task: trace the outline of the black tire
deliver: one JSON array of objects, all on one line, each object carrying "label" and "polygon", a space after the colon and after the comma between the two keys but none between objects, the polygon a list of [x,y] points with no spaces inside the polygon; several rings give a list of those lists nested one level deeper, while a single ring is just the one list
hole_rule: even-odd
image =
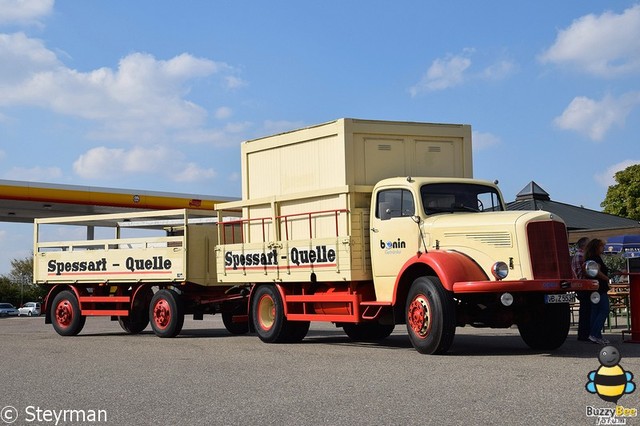
[{"label": "black tire", "polygon": [[28,311],[27,316],[30,317],[32,316],[32,312],[30,311]]},{"label": "black tire", "polygon": [[456,321],[455,314],[455,307],[452,294],[443,287],[439,279],[434,276],[418,277],[412,284],[408,294],[405,310],[407,330],[412,344],[417,351],[424,354],[442,354],[447,352],[453,341],[455,334]]},{"label": "black tire", "polygon": [[279,292],[276,287],[268,285],[264,285],[257,288],[252,297],[251,305],[252,319],[253,325],[259,338],[264,342],[271,343],[294,343],[303,340],[307,333],[310,325],[309,321],[289,321],[285,318],[284,311],[284,305]]},{"label": "black tire", "polygon": [[284,310],[283,302],[278,290],[274,286],[264,285],[257,288],[252,298],[251,304],[252,322],[258,336],[263,342],[274,343],[282,342],[286,340],[286,332]]},{"label": "black tire", "polygon": [[363,323],[359,324],[351,323],[345,323],[343,326],[344,331],[351,340],[363,342],[373,342],[382,340],[389,336],[393,332],[395,325],[393,324],[380,324],[376,322],[371,322],[369,323]]},{"label": "black tire", "polygon": [[222,320],[225,327],[230,333],[236,335],[240,335],[245,334],[249,332],[249,322],[234,322],[233,319],[234,312],[222,312]]},{"label": "black tire", "polygon": [[51,319],[53,327],[58,334],[64,336],[75,336],[81,331],[84,326],[86,321],[86,317],[81,315],[78,300],[73,292],[66,290],[59,293],[55,296],[51,305]]},{"label": "black tire", "polygon": [[148,326],[149,322],[149,313],[148,309],[145,309],[144,314],[140,312],[136,315],[131,315],[126,317],[122,316],[118,316],[118,321],[122,329],[126,332],[130,334],[137,334],[141,332]]},{"label": "black tire", "polygon": [[570,327],[570,309],[569,304],[542,304],[533,306],[518,324],[518,329],[523,340],[530,348],[537,350],[551,350],[556,349],[564,343],[568,335]]},{"label": "black tire", "polygon": [[285,341],[291,343],[297,343],[303,340],[306,336],[310,327],[310,321],[287,321],[287,335],[284,340]]},{"label": "black tire", "polygon": [[184,323],[184,311],[181,298],[175,291],[163,289],[155,293],[151,300],[149,307],[149,317],[152,329],[156,335],[162,338],[169,338],[177,336],[180,332]]},{"label": "black tire", "polygon": [[139,290],[130,310],[129,316],[119,316],[118,321],[122,329],[129,334],[137,334],[143,331],[149,325],[149,308],[150,302],[153,296],[153,291],[149,288],[144,288]]}]

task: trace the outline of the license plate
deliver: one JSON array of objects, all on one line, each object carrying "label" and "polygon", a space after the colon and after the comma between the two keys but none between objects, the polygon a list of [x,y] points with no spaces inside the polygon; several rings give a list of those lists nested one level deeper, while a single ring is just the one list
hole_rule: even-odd
[{"label": "license plate", "polygon": [[576,294],[574,293],[568,293],[564,294],[551,294],[545,295],[545,303],[574,303],[576,300]]}]

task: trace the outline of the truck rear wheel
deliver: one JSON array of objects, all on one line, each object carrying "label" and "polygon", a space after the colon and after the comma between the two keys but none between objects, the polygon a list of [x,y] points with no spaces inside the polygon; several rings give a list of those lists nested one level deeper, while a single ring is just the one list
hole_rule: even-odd
[{"label": "truck rear wheel", "polygon": [[81,315],[78,300],[73,292],[65,290],[57,294],[53,300],[51,307],[52,311],[51,318],[54,329],[59,335],[66,336],[73,336],[78,334],[84,326],[86,321],[86,317]]},{"label": "truck rear wheel", "polygon": [[456,322],[455,317],[455,308],[451,294],[444,289],[439,279],[433,276],[418,277],[410,288],[406,304],[406,321],[408,333],[412,344],[417,351],[424,354],[441,354],[446,352],[452,344],[455,333]]},{"label": "truck rear wheel", "polygon": [[152,328],[156,335],[163,338],[176,337],[180,332],[184,322],[184,311],[180,297],[175,291],[163,289],[156,292],[151,301],[149,308],[149,316]]},{"label": "truck rear wheel", "polygon": [[561,304],[541,304],[531,308],[523,320],[518,323],[518,329],[522,338],[527,345],[533,349],[538,350],[551,350],[556,349],[564,343],[568,335],[570,326],[570,308],[568,304],[563,303]]},{"label": "truck rear wheel", "polygon": [[222,312],[222,320],[225,327],[230,333],[236,335],[240,335],[245,334],[249,332],[249,322],[234,322],[233,320],[234,312]]},{"label": "truck rear wheel", "polygon": [[290,343],[302,341],[307,333],[310,325],[310,321],[289,321],[285,318],[284,311],[284,304],[278,290],[273,286],[266,285],[258,287],[252,297],[251,308],[253,325],[259,338],[263,341],[269,343]]},{"label": "truck rear wheel", "polygon": [[369,323],[363,323],[359,324],[349,323],[345,323],[343,326],[344,331],[351,340],[356,341],[369,342],[382,340],[389,336],[393,332],[395,325],[393,324],[380,324],[376,322],[371,322]]}]

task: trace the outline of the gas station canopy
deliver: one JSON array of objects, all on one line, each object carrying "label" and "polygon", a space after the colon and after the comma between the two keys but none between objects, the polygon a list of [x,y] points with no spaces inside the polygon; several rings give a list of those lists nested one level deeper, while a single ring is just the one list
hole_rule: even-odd
[{"label": "gas station canopy", "polygon": [[70,216],[90,214],[115,213],[143,210],[158,210],[187,208],[202,210],[214,210],[214,204],[236,200],[236,198],[189,194],[106,188],[70,185],[64,185],[6,180],[0,180],[0,221],[20,223],[32,223],[35,218]]}]

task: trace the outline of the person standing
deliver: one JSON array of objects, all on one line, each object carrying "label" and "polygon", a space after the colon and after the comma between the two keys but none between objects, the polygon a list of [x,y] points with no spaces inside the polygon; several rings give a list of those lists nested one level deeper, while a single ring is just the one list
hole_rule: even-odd
[{"label": "person standing", "polygon": [[609,284],[609,268],[605,265],[601,255],[603,254],[605,244],[603,240],[599,239],[593,239],[586,245],[584,255],[586,261],[593,260],[599,265],[599,270],[596,278],[599,284],[598,292],[600,295],[600,300],[597,304],[593,304],[591,308],[591,320],[589,340],[595,343],[607,345],[611,342],[603,338],[602,331],[604,324],[609,313],[609,300],[608,296]]},{"label": "person standing", "polygon": [[[587,291],[577,291],[577,295],[579,302],[578,339],[580,341],[589,341],[591,318],[591,304],[590,296],[591,292]],[[576,244],[576,250],[571,262],[574,278],[581,279],[587,279],[584,269],[585,259],[584,250],[589,241],[588,237],[581,237]]]}]

